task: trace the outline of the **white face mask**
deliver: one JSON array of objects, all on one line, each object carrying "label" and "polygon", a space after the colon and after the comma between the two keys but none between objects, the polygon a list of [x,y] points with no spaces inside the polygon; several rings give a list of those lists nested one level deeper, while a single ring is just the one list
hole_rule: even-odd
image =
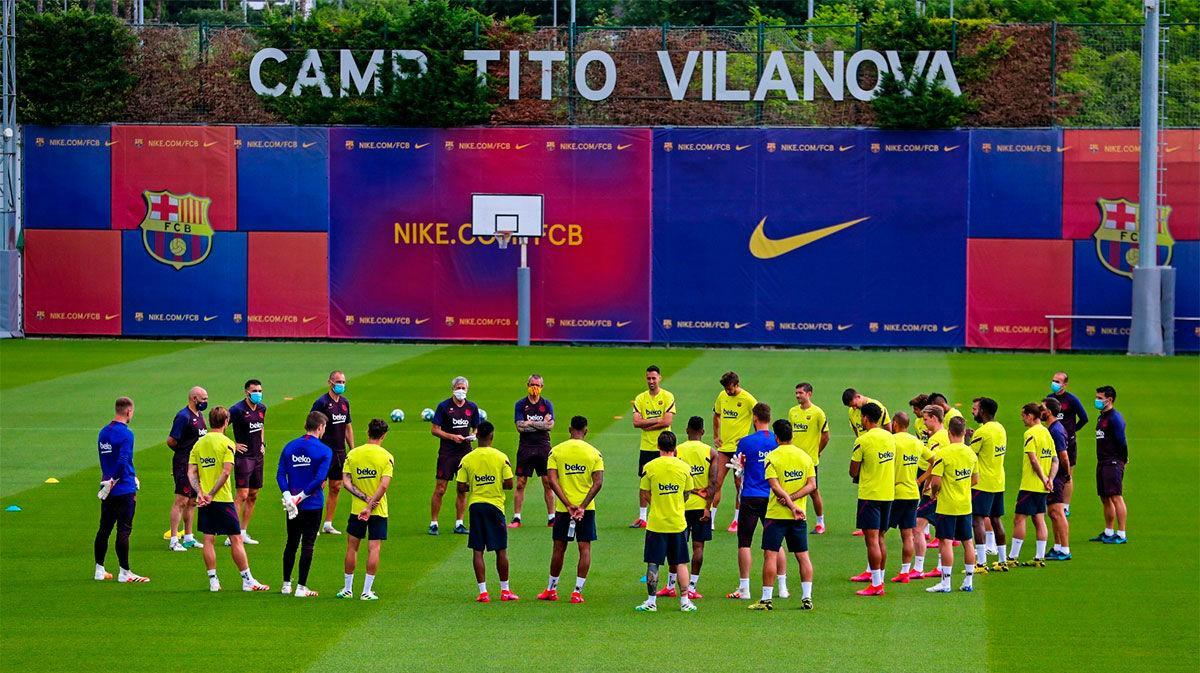
[{"label": "white face mask", "polygon": [[455,400],[462,401],[466,399],[467,395],[467,389],[455,389],[452,394]]}]

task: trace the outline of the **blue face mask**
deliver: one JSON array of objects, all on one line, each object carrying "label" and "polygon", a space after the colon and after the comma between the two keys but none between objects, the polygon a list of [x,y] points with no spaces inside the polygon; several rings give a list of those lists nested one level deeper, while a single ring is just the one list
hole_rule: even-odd
[{"label": "blue face mask", "polygon": [[1051,381],[1050,388],[1053,393],[1059,393],[1063,388],[1062,384],[1058,383],[1059,382]]},{"label": "blue face mask", "polygon": [[263,396],[261,392],[252,392],[248,395],[251,402],[257,405],[262,403]]},{"label": "blue face mask", "polygon": [[340,395],[344,393],[346,387],[344,383],[337,383],[332,386],[332,391],[336,394]]},{"label": "blue face mask", "polygon": [[196,403],[197,411],[205,411],[208,405],[207,401],[201,401]]},{"label": "blue face mask", "polygon": [[1103,401],[1099,399],[1094,399],[1094,407],[1098,410],[1103,411],[1105,405]]}]

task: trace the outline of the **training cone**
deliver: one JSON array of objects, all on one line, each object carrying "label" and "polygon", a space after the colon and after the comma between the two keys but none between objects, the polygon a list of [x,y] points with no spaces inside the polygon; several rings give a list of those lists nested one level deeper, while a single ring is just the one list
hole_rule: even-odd
[{"label": "training cone", "polygon": [[170,529],[168,529],[164,532],[163,537],[164,540],[169,540],[171,536],[170,531]]},{"label": "training cone", "polygon": [[22,511],[22,508],[16,505],[11,505],[7,507],[6,506],[5,511],[10,512],[18,512]]},{"label": "training cone", "polygon": [[50,477],[45,480],[44,484],[56,484],[60,483],[58,479],[53,477]]}]

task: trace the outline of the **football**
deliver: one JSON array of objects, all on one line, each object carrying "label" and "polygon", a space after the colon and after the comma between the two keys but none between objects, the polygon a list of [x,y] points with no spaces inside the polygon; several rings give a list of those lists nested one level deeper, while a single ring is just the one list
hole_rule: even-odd
[{"label": "football", "polygon": [[421,416],[422,420],[427,422],[432,421],[434,414],[433,410],[429,408],[422,409]]},{"label": "football", "polygon": [[402,409],[396,408],[391,411],[390,416],[391,421],[396,422],[403,422],[406,417]]}]

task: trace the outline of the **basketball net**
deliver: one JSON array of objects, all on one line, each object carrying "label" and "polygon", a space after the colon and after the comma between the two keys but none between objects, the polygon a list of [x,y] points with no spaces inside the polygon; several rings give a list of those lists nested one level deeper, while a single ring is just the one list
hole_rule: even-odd
[{"label": "basketball net", "polygon": [[498,245],[498,249],[502,250],[507,249],[508,245],[514,235],[509,232],[497,232],[496,240]]}]

